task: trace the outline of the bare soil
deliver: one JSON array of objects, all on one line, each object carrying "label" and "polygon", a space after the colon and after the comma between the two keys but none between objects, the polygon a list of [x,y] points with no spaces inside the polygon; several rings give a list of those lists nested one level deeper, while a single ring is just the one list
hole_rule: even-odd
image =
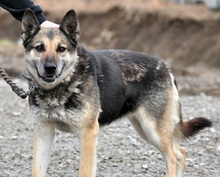
[{"label": "bare soil", "polygon": [[[195,6],[191,5],[178,6],[174,4],[149,0],[125,1],[111,0],[66,0],[62,4],[57,0],[52,1],[36,0],[35,4],[40,4],[49,20],[59,23],[65,13],[70,9],[75,9],[79,15],[81,31],[81,42],[90,49],[99,49],[108,48],[136,50],[161,57],[172,69],[176,76],[182,98],[183,112],[185,119],[196,116],[203,116],[208,117],[213,121],[214,127],[205,130],[191,139],[181,144],[187,149],[186,177],[218,177],[220,172],[220,145],[219,141],[220,129],[219,115],[220,111],[220,83],[219,74],[220,60],[219,56],[220,46],[220,12],[210,12],[204,5]],[[159,152],[139,137],[127,120],[114,122],[109,126],[102,128],[99,135],[97,177],[120,177],[165,176],[165,164]],[[0,177],[22,177],[31,176],[32,144],[32,118],[28,107],[27,100],[22,100],[15,95],[4,81],[0,78]],[[28,84],[21,78],[20,74],[25,72],[23,56],[23,48],[15,43],[19,39],[20,23],[16,21],[4,10],[0,9],[0,65],[22,86],[26,88]],[[58,132],[55,142],[48,171],[48,177],[64,177],[77,176],[79,165],[79,141],[74,135]]]}]

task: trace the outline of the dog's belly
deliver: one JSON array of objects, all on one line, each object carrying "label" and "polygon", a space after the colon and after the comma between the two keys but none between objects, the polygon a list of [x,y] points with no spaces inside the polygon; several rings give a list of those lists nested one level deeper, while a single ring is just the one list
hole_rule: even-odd
[{"label": "dog's belly", "polygon": [[107,124],[109,124],[115,120],[119,118],[121,118],[134,111],[138,106],[138,99],[134,98],[128,98],[122,96],[122,94],[119,98],[118,96],[117,99],[109,99],[109,102],[107,102],[107,99],[103,100],[102,103],[102,111],[100,114],[99,119],[99,123],[101,126]]}]

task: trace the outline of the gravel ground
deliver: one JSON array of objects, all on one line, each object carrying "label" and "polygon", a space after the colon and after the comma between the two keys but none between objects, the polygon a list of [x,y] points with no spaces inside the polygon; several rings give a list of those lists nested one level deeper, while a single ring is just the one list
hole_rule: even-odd
[{"label": "gravel ground", "polygon": [[[160,153],[153,147],[139,137],[127,120],[122,120],[113,123],[109,126],[102,128],[99,135],[97,177],[154,177],[165,176],[165,163]],[[31,176],[32,146],[32,135],[33,131],[31,115],[28,107],[27,100],[22,100],[13,93],[3,80],[0,80],[0,169],[0,177],[26,177]],[[185,177],[218,177],[220,173],[220,123],[219,119],[220,111],[220,97],[213,97],[202,94],[197,96],[182,96],[182,101],[183,113],[185,118],[197,116],[204,116],[208,117],[213,121],[214,127],[205,130],[191,139],[181,144],[187,149],[187,156]],[[79,141],[74,135],[65,133],[57,132],[57,134],[52,152],[50,164],[48,170],[48,176],[53,177],[69,177],[76,176],[79,168]],[[26,82],[18,80],[19,85],[26,87]]]}]

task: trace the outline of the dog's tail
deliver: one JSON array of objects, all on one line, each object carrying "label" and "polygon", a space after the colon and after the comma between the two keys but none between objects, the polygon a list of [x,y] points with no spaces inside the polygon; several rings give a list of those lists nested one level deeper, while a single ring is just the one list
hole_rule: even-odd
[{"label": "dog's tail", "polygon": [[191,120],[185,122],[181,120],[180,125],[180,129],[185,138],[188,138],[196,134],[201,130],[207,127],[211,127],[212,126],[212,122],[208,119],[203,117],[196,117],[192,119],[189,119]]}]

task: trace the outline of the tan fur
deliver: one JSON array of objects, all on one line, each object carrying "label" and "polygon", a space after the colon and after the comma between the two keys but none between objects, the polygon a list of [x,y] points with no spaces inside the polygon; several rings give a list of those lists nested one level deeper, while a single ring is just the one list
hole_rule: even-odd
[{"label": "tan fur", "polygon": [[33,157],[35,157],[33,161],[32,168],[32,177],[39,177],[40,175],[40,170],[38,166],[37,167],[38,161],[37,163],[37,158],[36,158],[38,154],[38,150],[37,150],[39,147],[39,141],[38,137],[34,137],[33,140],[34,144],[33,142],[33,152],[34,150],[33,155]]},{"label": "tan fur", "polygon": [[178,118],[180,122],[180,120],[178,115],[178,111],[179,107],[175,107],[176,103],[175,102],[179,99],[174,97],[176,91],[175,87],[171,87],[168,94],[169,96],[168,103],[166,107],[166,110],[162,118],[156,122],[153,120],[157,120],[145,111],[145,107],[141,108],[129,119],[140,136],[147,141],[157,148],[163,155],[165,159],[167,168],[167,177],[182,177],[184,172],[185,161],[186,155],[185,150],[176,142],[178,138],[175,137],[177,129],[180,134]]},{"label": "tan fur", "polygon": [[179,167],[181,166],[185,166],[185,157],[183,154],[183,149],[178,145],[176,136],[175,132],[179,127],[180,118],[179,115],[179,109],[178,105],[179,97],[177,92],[176,87],[173,86],[169,91],[169,98],[165,113],[164,113],[163,117],[160,122],[157,130],[160,137],[162,146],[161,145],[161,150],[160,150],[164,156],[166,161],[167,173],[167,177],[180,177],[176,174],[183,174],[183,169]]},{"label": "tan fur", "polygon": [[[47,123],[49,124],[45,124],[42,129],[37,129],[37,132],[35,128],[35,131],[33,141],[33,148],[34,152],[33,156],[32,175],[32,177],[39,177],[46,176],[46,172],[49,161],[50,156],[50,152],[52,147],[53,140],[55,132],[55,125],[51,123]],[[42,165],[39,165],[40,164]]]},{"label": "tan fur", "polygon": [[99,112],[96,116],[94,116],[95,112],[94,112],[93,108],[90,108],[87,113],[87,115],[83,123],[83,125],[81,129],[81,135],[80,133],[81,139],[81,153],[80,168],[79,177],[93,177],[95,176],[96,166],[96,153],[97,139],[99,128],[98,120],[98,116]]},{"label": "tan fur", "polygon": [[56,38],[52,40],[46,39],[45,38],[44,43],[46,47],[46,52],[43,52],[45,53],[41,56],[41,60],[45,60],[48,54],[49,54],[49,57],[54,58],[52,59],[57,60],[58,58],[58,56],[55,49],[56,49],[57,43],[59,43],[59,39]]}]

